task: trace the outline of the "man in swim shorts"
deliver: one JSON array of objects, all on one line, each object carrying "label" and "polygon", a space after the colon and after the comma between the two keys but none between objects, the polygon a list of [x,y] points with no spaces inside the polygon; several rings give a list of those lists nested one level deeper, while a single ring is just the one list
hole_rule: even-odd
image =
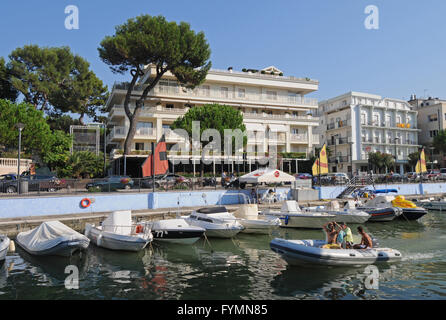
[{"label": "man in swim shorts", "polygon": [[359,225],[357,229],[358,231],[358,232],[362,237],[361,243],[353,246],[354,249],[364,249],[373,248],[373,243],[371,238],[368,234],[364,232],[363,228],[360,226]]},{"label": "man in swim shorts", "polygon": [[323,228],[326,234],[327,238],[327,244],[335,244],[338,242],[336,242],[338,234],[338,232],[335,227],[335,225],[338,225],[334,222],[329,222],[323,226]]}]

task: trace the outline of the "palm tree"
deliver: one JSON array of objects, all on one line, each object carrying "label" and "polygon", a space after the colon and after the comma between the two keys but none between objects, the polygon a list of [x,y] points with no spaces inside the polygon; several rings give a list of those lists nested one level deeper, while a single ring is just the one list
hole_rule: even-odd
[{"label": "palm tree", "polygon": [[379,152],[372,152],[374,153],[369,153],[369,160],[375,172],[378,170],[379,174],[383,168],[387,168],[388,169],[392,167],[394,163],[394,158],[391,154],[387,154]]}]

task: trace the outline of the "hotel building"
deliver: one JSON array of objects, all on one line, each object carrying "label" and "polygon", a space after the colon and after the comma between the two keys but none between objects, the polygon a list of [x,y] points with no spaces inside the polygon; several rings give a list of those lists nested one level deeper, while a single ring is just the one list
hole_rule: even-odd
[{"label": "hotel building", "polygon": [[321,144],[326,143],[330,150],[329,167],[331,172],[340,172],[349,173],[368,172],[369,168],[368,157],[369,152],[380,152],[390,154],[396,157],[396,171],[400,173],[414,170],[408,166],[408,155],[417,151],[420,146],[418,142],[418,132],[417,111],[413,110],[412,106],[405,101],[397,99],[383,98],[378,95],[356,92],[350,92],[340,96],[320,102],[318,114],[321,126],[315,131],[321,135]]},{"label": "hotel building", "polygon": [[[174,121],[195,106],[214,103],[230,105],[242,112],[248,133],[248,146],[252,146],[251,150],[268,151],[267,146],[273,142],[277,144],[277,152],[282,153],[299,153],[304,159],[309,157],[314,145],[319,143],[319,136],[314,134],[314,130],[319,124],[319,119],[312,115],[317,112],[318,105],[316,99],[306,97],[307,94],[317,91],[319,84],[316,80],[286,76],[274,66],[258,71],[237,72],[229,68],[225,70],[210,70],[204,83],[193,90],[182,87],[171,73],[166,73],[145,100],[143,109],[138,120],[137,131],[134,139],[132,157],[143,157],[150,149],[151,142],[155,142],[165,135],[168,148],[181,141],[181,137],[174,134],[170,127]],[[123,106],[128,83],[116,83],[106,104],[109,119],[112,129],[107,138],[108,147],[114,150],[111,155],[114,160],[122,157],[122,152],[129,125]],[[141,95],[144,85],[156,72],[153,66],[147,66],[144,75],[132,94],[130,109],[134,108],[136,99]],[[263,132],[264,141],[256,141],[254,132]],[[249,162],[259,160],[253,155],[244,160]],[[297,171],[296,166],[293,171],[289,165],[287,172]]]},{"label": "hotel building", "polygon": [[[418,113],[418,124],[419,128],[424,128],[418,133],[419,143],[426,147],[425,151],[433,161],[437,163],[436,167],[440,166],[443,167],[445,162],[438,150],[432,147],[434,138],[438,135],[439,131],[446,130],[446,101],[438,98],[418,98],[413,94],[409,102]],[[432,163],[428,164],[428,169],[431,169]]]}]

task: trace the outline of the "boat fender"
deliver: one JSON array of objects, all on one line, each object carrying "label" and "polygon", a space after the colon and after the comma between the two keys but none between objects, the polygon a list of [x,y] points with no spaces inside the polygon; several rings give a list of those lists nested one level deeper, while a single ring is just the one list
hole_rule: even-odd
[{"label": "boat fender", "polygon": [[285,225],[288,225],[289,221],[289,217],[287,214],[285,217]]},{"label": "boat fender", "polygon": [[102,234],[99,234],[97,238],[97,245],[100,246],[101,246],[102,242]]},{"label": "boat fender", "polygon": [[91,202],[92,201],[88,198],[85,198],[81,200],[80,204],[82,208],[86,208],[90,206]]},{"label": "boat fender", "polygon": [[15,245],[14,241],[11,240],[9,246],[9,252],[11,252],[11,253],[15,252]]}]

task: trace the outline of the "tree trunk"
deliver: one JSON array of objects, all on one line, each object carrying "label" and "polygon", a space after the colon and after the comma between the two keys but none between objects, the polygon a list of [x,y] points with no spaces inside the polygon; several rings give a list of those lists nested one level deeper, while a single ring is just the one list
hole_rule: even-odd
[{"label": "tree trunk", "polygon": [[140,112],[144,102],[148,94],[155,86],[159,81],[163,75],[167,70],[163,70],[157,67],[157,74],[155,78],[144,90],[140,98],[136,102],[135,108],[133,114],[130,111],[128,105],[130,101],[130,97],[134,87],[139,77],[143,75],[142,71],[139,68],[132,70],[132,75],[133,77],[128,89],[124,103],[125,112],[130,123],[129,130],[127,134],[124,146],[124,155],[130,155],[132,145],[136,131]]},{"label": "tree trunk", "polygon": [[129,118],[130,125],[129,126],[129,130],[127,134],[124,146],[124,154],[126,155],[130,155],[134,138],[137,128],[138,117],[140,112],[140,107],[136,106],[132,117]]}]

